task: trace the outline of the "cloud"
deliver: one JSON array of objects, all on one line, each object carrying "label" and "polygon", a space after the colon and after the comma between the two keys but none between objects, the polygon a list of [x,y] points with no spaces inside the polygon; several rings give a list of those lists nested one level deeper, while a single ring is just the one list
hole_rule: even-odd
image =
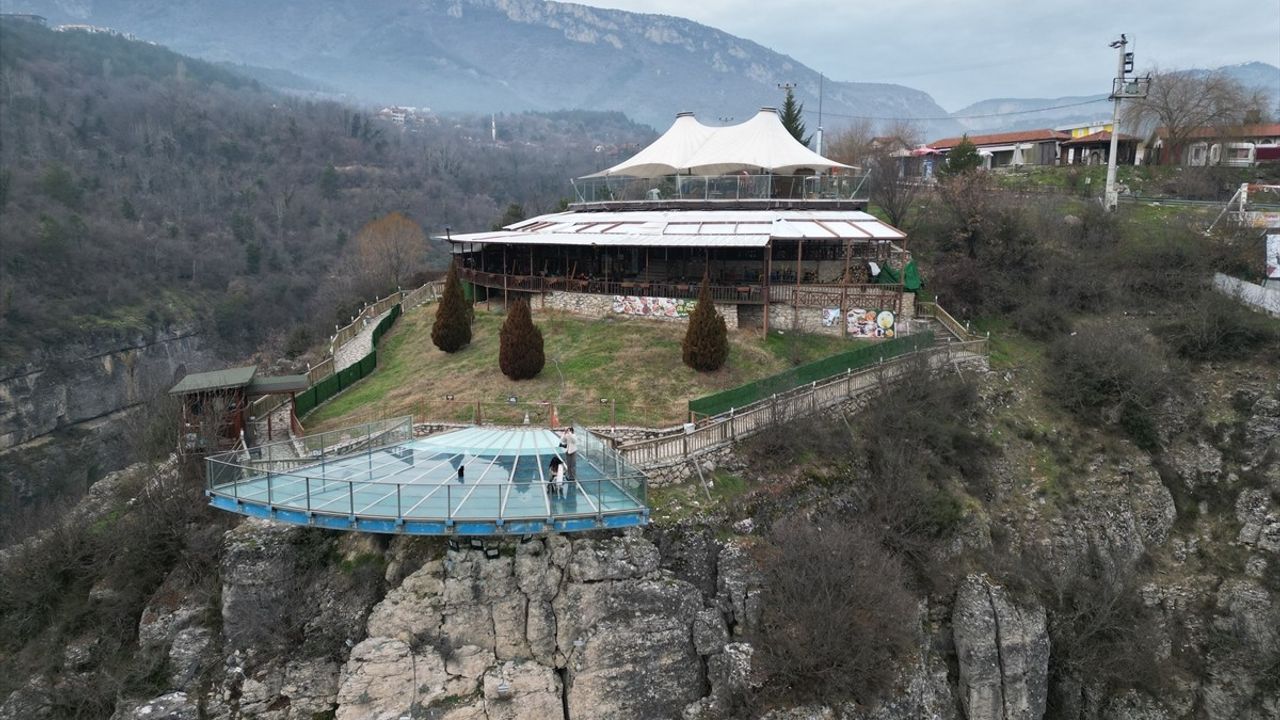
[{"label": "cloud", "polygon": [[1134,41],[1139,69],[1158,64],[1162,67],[1212,67],[1255,60],[1280,65],[1280,2],[1251,0],[1215,0],[1210,7],[1200,0],[1166,0],[1153,9],[1149,3],[1131,3],[1122,7],[1098,0],[1084,0],[1074,3],[1029,3],[1022,0],[900,0],[890,3],[841,0],[697,0],[587,0],[590,5],[684,17],[754,41],[792,57],[837,80],[895,82],[929,92],[945,107],[953,110],[976,100],[994,97],[1050,97],[1108,92],[1117,59],[1107,44],[1123,31]]}]

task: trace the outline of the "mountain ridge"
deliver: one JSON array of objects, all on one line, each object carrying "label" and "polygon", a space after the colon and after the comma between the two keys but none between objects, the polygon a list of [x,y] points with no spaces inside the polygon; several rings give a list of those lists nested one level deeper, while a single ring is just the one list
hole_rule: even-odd
[{"label": "mountain ridge", "polygon": [[[371,4],[340,0],[312,4],[199,3],[189,0],[168,3],[151,0],[5,0],[4,10],[41,13],[54,22],[86,22],[119,29],[200,58],[281,69],[330,85],[363,102],[425,106],[442,111],[550,110],[577,107],[622,111],[661,130],[678,111],[693,111],[707,119],[748,117],[761,106],[781,104],[781,83],[794,83],[797,98],[806,104],[815,129],[819,72],[759,44],[686,19],[537,0],[386,0]],[[825,81],[823,105],[838,126],[841,116],[946,118],[947,114],[928,94],[899,84]],[[945,118],[931,123],[930,130],[951,131],[959,127]]]}]

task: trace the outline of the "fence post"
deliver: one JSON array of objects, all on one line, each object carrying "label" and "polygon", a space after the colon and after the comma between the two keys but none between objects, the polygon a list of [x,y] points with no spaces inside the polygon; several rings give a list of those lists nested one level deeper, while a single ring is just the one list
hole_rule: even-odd
[{"label": "fence post", "polygon": [[396,516],[398,520],[403,520],[401,505],[401,484],[397,482],[396,485],[396,499],[397,503],[396,510]]}]

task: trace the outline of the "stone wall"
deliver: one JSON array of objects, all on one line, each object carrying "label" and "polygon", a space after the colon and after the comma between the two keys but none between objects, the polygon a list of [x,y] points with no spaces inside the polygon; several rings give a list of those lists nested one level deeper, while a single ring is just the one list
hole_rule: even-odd
[{"label": "stone wall", "polygon": [[[614,296],[556,291],[544,294],[540,306],[545,309],[558,310],[593,318],[616,317],[614,316],[631,317],[614,311]],[[717,304],[716,308],[724,319],[729,329],[737,329],[739,325],[739,306],[735,304]],[[686,317],[644,316],[648,319],[671,322],[686,322]]]}]

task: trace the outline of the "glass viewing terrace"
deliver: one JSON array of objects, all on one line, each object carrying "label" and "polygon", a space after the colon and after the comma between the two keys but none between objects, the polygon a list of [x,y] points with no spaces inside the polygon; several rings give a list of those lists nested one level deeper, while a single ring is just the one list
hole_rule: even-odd
[{"label": "glass viewing terrace", "polygon": [[577,426],[577,482],[565,482],[559,490],[551,481],[548,465],[560,452],[558,436],[547,429],[475,427],[414,439],[410,416],[257,447],[235,450],[207,457],[207,493],[214,507],[245,515],[333,529],[423,535],[520,535],[645,525],[648,521],[645,477],[596,436]]}]

